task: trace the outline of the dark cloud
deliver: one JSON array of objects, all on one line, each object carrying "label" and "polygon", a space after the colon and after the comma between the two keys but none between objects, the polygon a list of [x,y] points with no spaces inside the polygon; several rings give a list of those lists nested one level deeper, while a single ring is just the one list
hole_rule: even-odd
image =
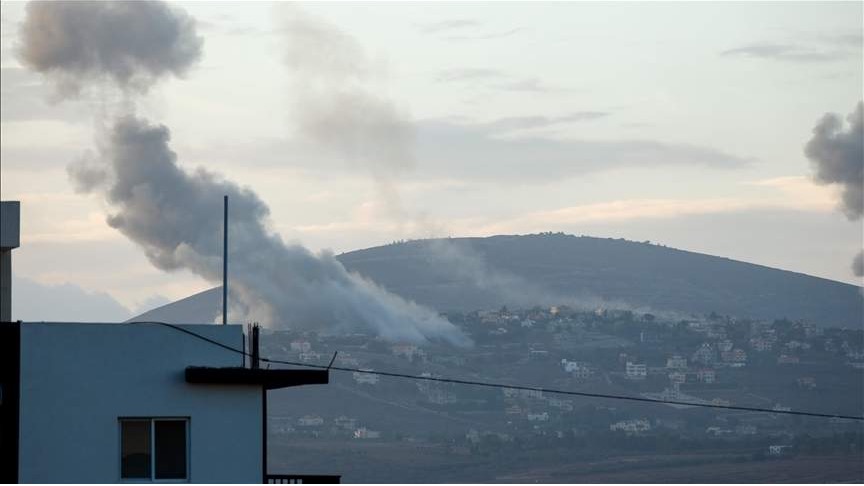
[{"label": "dark cloud", "polygon": [[774,43],[768,42],[747,44],[721,52],[721,56],[732,57],[741,57],[789,62],[812,63],[831,62],[851,58],[861,58],[862,37],[860,33],[841,33],[798,39],[794,42],[786,43]]},{"label": "dark cloud", "polygon": [[233,300],[232,311],[247,320],[255,320],[271,326],[335,331],[355,329],[372,332],[390,340],[422,342],[433,338],[466,345],[469,341],[457,328],[430,310],[404,300],[349,272],[328,252],[315,255],[299,245],[284,243],[280,237],[268,229],[269,208],[252,192],[203,169],[188,172],[178,167],[176,154],[167,146],[171,135],[167,128],[132,116],[119,119],[108,134],[97,160],[105,176],[99,184],[78,180],[81,175],[73,170],[72,177],[102,195],[113,212],[107,222],[142,248],[146,256],[157,268],[168,271],[186,269],[212,282],[218,282],[221,277],[221,195],[230,195],[230,285]]},{"label": "dark cloud", "polygon": [[145,92],[159,79],[168,75],[181,76],[201,57],[202,39],[196,34],[195,21],[183,12],[160,1],[142,0],[109,2],[95,1],[32,1],[26,6],[26,17],[20,27],[17,56],[26,67],[43,74],[53,81],[62,95],[77,95],[86,84],[110,82],[125,91]]},{"label": "dark cloud", "polygon": [[805,154],[811,161],[815,170],[814,178],[818,184],[837,185],[842,189],[841,208],[850,220],[859,220],[864,212],[864,121],[864,102],[859,102],[854,110],[846,118],[849,127],[844,127],[843,121],[839,115],[832,113],[825,114],[813,129],[813,135],[805,147]]},{"label": "dark cloud", "polygon": [[721,52],[721,56],[736,57],[742,57],[797,62],[818,62],[835,61],[847,56],[843,53],[838,51],[826,50],[814,50],[791,44],[751,44]]}]

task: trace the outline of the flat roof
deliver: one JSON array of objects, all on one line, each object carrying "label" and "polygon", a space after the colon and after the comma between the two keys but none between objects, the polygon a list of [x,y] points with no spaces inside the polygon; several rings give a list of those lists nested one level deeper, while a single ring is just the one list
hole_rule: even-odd
[{"label": "flat roof", "polygon": [[323,369],[317,370],[269,369],[256,369],[240,367],[202,367],[190,366],[185,369],[185,378],[187,383],[198,384],[245,385],[262,386],[266,389],[276,389],[297,386],[329,383],[329,370]]}]

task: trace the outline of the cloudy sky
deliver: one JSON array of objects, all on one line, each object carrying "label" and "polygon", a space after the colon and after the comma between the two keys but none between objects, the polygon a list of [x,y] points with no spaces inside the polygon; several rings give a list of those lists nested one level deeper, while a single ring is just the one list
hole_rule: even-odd
[{"label": "cloudy sky", "polygon": [[[402,239],[432,236],[476,236],[554,231],[652,242],[857,284],[849,263],[862,246],[862,222],[849,220],[838,207],[840,187],[813,183],[814,168],[803,152],[815,125],[829,111],[845,118],[862,98],[862,3],[498,3],[494,4],[174,3],[196,19],[204,57],[181,78],[159,83],[139,102],[138,111],[171,128],[171,145],[183,168],[205,167],[255,191],[270,208],[270,227],[288,241],[297,241],[314,250],[350,251]],[[58,319],[44,298],[81,302],[79,319],[116,319],[212,286],[184,269],[169,274],[155,268],[135,244],[106,223],[107,204],[96,195],[77,194],[66,167],[93,152],[110,90],[89,90],[72,101],[59,102],[55,85],[24,67],[15,54],[25,3],[2,2],[2,112],[2,199],[22,201],[22,247],[14,251],[16,317],[27,319]],[[338,110],[340,123],[318,114]]]}]

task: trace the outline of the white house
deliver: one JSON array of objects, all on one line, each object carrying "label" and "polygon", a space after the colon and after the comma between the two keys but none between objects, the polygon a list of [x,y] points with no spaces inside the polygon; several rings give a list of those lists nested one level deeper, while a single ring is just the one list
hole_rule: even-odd
[{"label": "white house", "polygon": [[380,376],[376,374],[361,372],[364,371],[374,371],[370,369],[365,370],[361,370],[360,372],[353,372],[352,376],[354,380],[357,384],[363,384],[376,385],[379,381]]},{"label": "white house", "polygon": [[369,429],[365,427],[360,427],[354,431],[354,438],[359,439],[381,439],[381,432]]},{"label": "white house", "polygon": [[670,356],[667,360],[666,366],[668,369],[679,370],[687,370],[687,359],[684,357],[678,354]]},{"label": "white house", "polygon": [[633,363],[627,360],[625,370],[627,379],[640,380],[644,380],[647,376],[647,365],[645,364]]},{"label": "white house", "polygon": [[223,348],[243,349],[243,327],[238,325],[194,325],[172,326],[154,324],[41,323],[0,322],[0,361],[2,372],[2,428],[2,481],[30,483],[201,482],[206,483],[261,483],[268,479],[266,465],[266,389],[328,382],[327,371],[246,368],[242,354]]},{"label": "white house", "polygon": [[609,429],[612,431],[622,431],[628,434],[636,434],[645,432],[651,429],[650,422],[646,419],[633,419],[629,420],[623,420],[609,425]]}]

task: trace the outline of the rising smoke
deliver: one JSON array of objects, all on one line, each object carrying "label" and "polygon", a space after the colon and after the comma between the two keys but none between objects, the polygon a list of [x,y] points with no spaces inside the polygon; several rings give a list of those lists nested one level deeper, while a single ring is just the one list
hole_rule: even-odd
[{"label": "rising smoke", "polygon": [[[214,283],[221,278],[220,207],[222,195],[229,195],[231,206],[230,240],[235,251],[231,251],[231,311],[235,319],[255,320],[271,326],[333,331],[356,330],[371,331],[389,340],[418,342],[441,340],[462,346],[471,343],[459,330],[430,310],[404,300],[346,270],[329,252],[316,255],[296,244],[286,244],[266,227],[269,210],[256,194],[201,168],[189,173],[177,164],[177,155],[169,148],[170,130],[130,113],[105,124],[96,154],[71,165],[68,172],[79,191],[103,195],[112,211],[107,222],[141,247],[154,266],[167,271],[186,269]],[[20,56],[28,66],[47,75],[72,93],[95,84],[110,83],[130,95],[143,93],[165,74],[180,74],[200,56],[201,42],[188,15],[158,2],[101,2],[37,3],[29,5],[21,36]]]},{"label": "rising smoke", "polygon": [[227,194],[231,203],[231,221],[229,239],[237,250],[230,253],[232,291],[237,303],[232,310],[244,318],[267,323],[273,326],[334,331],[367,330],[390,340],[420,342],[432,339],[463,345],[469,342],[454,326],[429,310],[390,294],[373,283],[347,271],[329,251],[316,256],[300,245],[284,243],[278,235],[267,230],[266,224],[269,208],[252,192],[203,169],[189,173],[178,167],[176,154],[169,149],[170,132],[166,127],[132,116],[118,119],[99,155],[99,161],[106,172],[105,183],[91,189],[100,191],[115,212],[108,219],[108,223],[142,247],[149,260],[161,270],[187,269],[211,281],[218,281],[221,276],[221,250],[218,245],[221,228],[220,197]]},{"label": "rising smoke", "polygon": [[[844,125],[840,116],[833,113],[826,113],[813,129],[813,136],[805,147],[805,154],[811,161],[815,169],[814,180],[820,184],[839,185],[842,189],[840,207],[849,219],[853,221],[860,220],[864,214],[864,102],[859,102],[853,112],[847,116],[848,128],[844,130]],[[852,268],[855,276],[864,276],[864,249],[853,260]]]},{"label": "rising smoke", "polygon": [[34,1],[27,4],[25,21],[19,29],[20,41],[17,47],[17,57],[27,67],[44,75],[53,81],[61,95],[76,95],[86,86],[102,85],[107,81],[125,91],[144,93],[159,79],[167,75],[182,76],[200,58],[203,40],[196,33],[194,20],[182,11],[174,9],[159,1],[143,0],[139,1],[72,1],[68,2]]},{"label": "rising smoke", "polygon": [[347,162],[360,166],[372,175],[376,183],[378,194],[389,214],[400,226],[407,223],[410,218],[404,211],[395,179],[404,171],[414,167],[413,151],[414,129],[410,117],[386,96],[386,89],[379,84],[385,73],[383,63],[370,58],[353,38],[332,25],[290,6],[283,6],[284,20],[285,62],[291,77],[292,119],[301,137]]}]

